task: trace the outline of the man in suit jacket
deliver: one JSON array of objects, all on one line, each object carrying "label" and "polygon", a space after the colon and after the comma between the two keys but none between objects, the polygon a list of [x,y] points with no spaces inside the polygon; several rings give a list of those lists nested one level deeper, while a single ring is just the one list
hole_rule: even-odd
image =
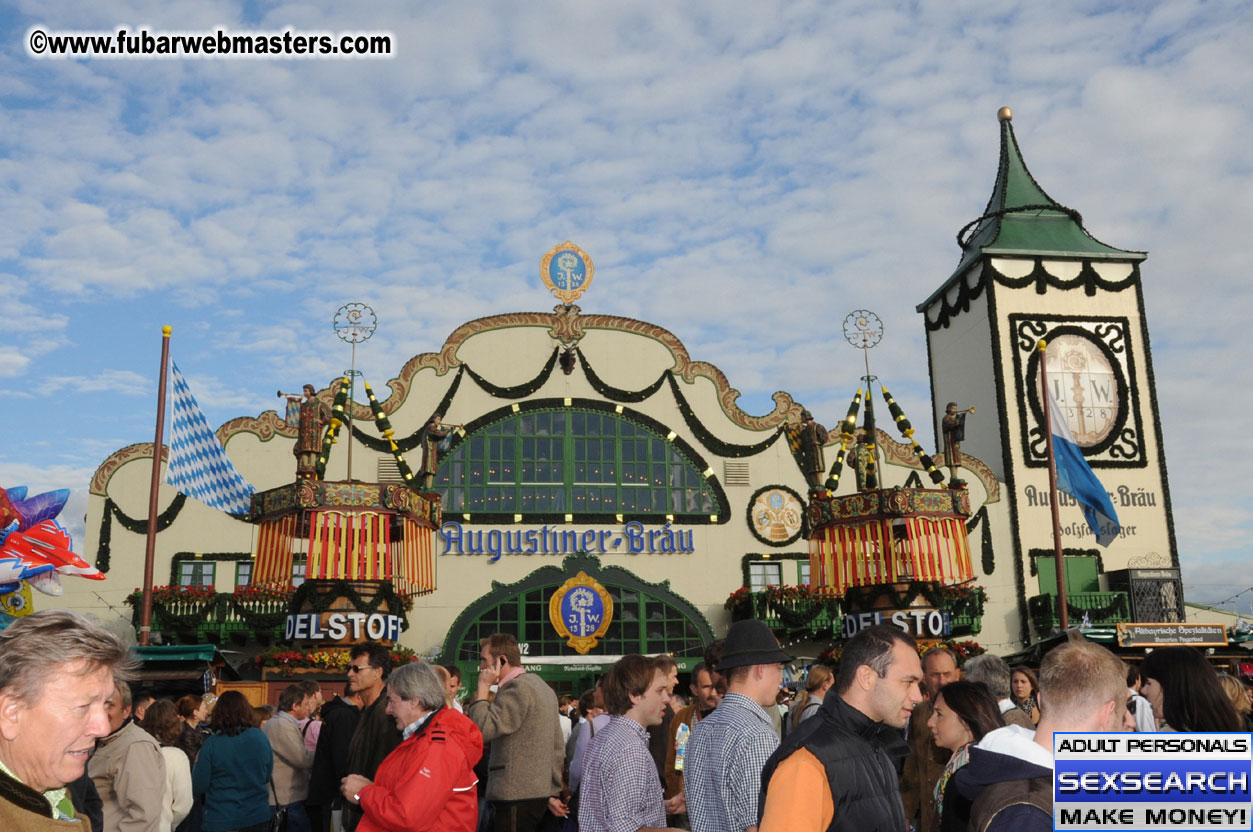
[{"label": "man in suit jacket", "polygon": [[[566,816],[569,808],[560,800],[564,747],[555,692],[541,679],[526,672],[521,665],[521,654],[516,638],[510,634],[498,633],[483,640],[477,690],[474,699],[466,708],[466,715],[480,728],[485,743],[491,743],[488,771],[487,797],[494,807],[496,832],[529,832],[538,828],[549,811],[560,818]],[[494,700],[487,701],[493,685],[498,688]]]}]

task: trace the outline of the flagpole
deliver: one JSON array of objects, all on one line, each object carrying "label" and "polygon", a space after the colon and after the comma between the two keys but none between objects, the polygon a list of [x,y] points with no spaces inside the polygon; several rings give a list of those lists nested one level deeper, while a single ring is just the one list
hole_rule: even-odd
[{"label": "flagpole", "polygon": [[1065,570],[1062,552],[1057,485],[1057,477],[1051,426],[1051,415],[1046,364],[1046,341],[1041,339],[1038,343],[1041,383],[1041,399],[1048,466],[1049,490],[1054,542],[1058,606],[1060,629],[1064,632],[1069,628],[1068,609],[1065,580]]},{"label": "flagpole", "polygon": [[162,328],[161,364],[158,385],[158,397],[155,436],[153,446],[148,518],[145,553],[141,616],[138,638],[140,647],[150,645],[152,605],[152,588],[154,568],[158,498],[166,398],[166,390],[168,374],[169,340],[173,329],[167,325]]}]

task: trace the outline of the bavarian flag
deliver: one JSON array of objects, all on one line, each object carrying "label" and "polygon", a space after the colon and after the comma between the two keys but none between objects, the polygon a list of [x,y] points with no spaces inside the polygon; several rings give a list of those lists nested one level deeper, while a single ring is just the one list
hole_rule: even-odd
[{"label": "bavarian flag", "polygon": [[1106,490],[1092,470],[1074,439],[1063,411],[1056,401],[1050,388],[1047,393],[1054,460],[1057,477],[1057,488],[1070,496],[1080,504],[1085,518],[1099,545],[1105,547],[1118,536],[1120,529],[1118,518]]},{"label": "bavarian flag", "polygon": [[224,448],[207,422],[177,365],[171,361],[171,398],[172,414],[166,482],[183,493],[217,510],[236,515],[247,514],[254,489],[236,470],[226,455]]}]

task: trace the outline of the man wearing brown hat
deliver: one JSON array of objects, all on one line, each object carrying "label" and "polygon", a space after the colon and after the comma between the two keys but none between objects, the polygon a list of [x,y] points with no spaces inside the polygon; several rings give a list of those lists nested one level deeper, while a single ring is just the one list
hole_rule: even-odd
[{"label": "man wearing brown hat", "polygon": [[764,622],[748,619],[731,625],[717,670],[727,678],[727,692],[715,710],[693,728],[686,754],[684,785],[692,832],[756,832],[758,816],[758,797],[762,768],[780,742],[765,708],[774,704],[782,679],[782,664],[791,660]]}]

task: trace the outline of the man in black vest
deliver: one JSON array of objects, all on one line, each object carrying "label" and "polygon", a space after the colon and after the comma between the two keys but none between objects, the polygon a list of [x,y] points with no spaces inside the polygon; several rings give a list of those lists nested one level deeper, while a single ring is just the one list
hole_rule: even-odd
[{"label": "man in black vest", "polygon": [[913,638],[895,626],[879,625],[865,629],[849,641],[841,657],[835,696],[827,695],[816,716],[801,723],[770,758],[763,770],[760,832],[818,832],[823,829],[868,832],[905,830],[906,824],[897,778],[896,759],[909,754],[902,732],[914,707],[924,698],[920,688],[923,674]]}]

